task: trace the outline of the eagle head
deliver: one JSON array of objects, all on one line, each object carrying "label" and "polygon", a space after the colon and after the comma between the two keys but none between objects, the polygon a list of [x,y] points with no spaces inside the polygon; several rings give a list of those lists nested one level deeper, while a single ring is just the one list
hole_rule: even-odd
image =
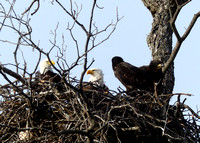
[{"label": "eagle head", "polygon": [[91,68],[93,69],[89,69],[87,72],[87,74],[90,74],[91,76],[88,81],[89,82],[91,82],[98,85],[99,86],[103,86],[104,84],[103,73],[101,69],[95,68]]},{"label": "eagle head", "polygon": [[161,70],[164,65],[162,61],[158,60],[152,60],[150,63],[149,67],[151,68],[149,69],[157,70]]},{"label": "eagle head", "polygon": [[115,68],[119,63],[124,62],[122,58],[118,56],[116,56],[112,58],[112,66],[115,71]]},{"label": "eagle head", "polygon": [[51,64],[55,65],[55,62],[51,60],[50,62],[48,59],[45,59],[41,61],[39,66],[40,68],[40,73],[43,74],[44,74],[48,71],[52,71],[51,65],[53,65]]}]

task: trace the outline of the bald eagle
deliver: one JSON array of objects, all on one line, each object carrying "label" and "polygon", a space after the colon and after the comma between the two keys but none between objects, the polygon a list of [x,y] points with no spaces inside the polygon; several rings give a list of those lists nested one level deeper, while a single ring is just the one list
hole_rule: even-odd
[{"label": "bald eagle", "polygon": [[49,81],[50,82],[59,83],[61,81],[61,77],[56,73],[54,73],[51,66],[56,64],[55,63],[54,61],[49,61],[48,59],[44,59],[44,60],[40,62],[39,66],[40,70],[36,73],[36,80],[39,80],[41,82]]},{"label": "bald eagle", "polygon": [[128,63],[123,61],[124,60],[120,57],[117,56],[112,58],[112,67],[115,75],[118,79],[126,88],[127,92],[131,92],[131,91],[139,89],[140,90],[154,91],[154,82],[157,82],[161,77],[157,75],[158,73],[162,72],[160,62],[156,61],[152,61],[149,66],[145,66],[139,67],[139,68]]},{"label": "bald eagle", "polygon": [[163,77],[163,74],[162,69],[164,65],[162,61],[160,60],[152,60],[148,66],[143,66],[139,68],[147,72],[152,77],[153,81],[157,83],[161,81]]},{"label": "bald eagle", "polygon": [[97,68],[91,68],[93,69],[89,69],[87,72],[87,74],[90,74],[91,75],[88,81],[88,82],[92,82],[92,83],[97,85],[101,87],[105,86],[104,85],[104,76],[102,70]]},{"label": "bald eagle", "polygon": [[62,92],[65,88],[65,86],[63,84],[62,79],[60,75],[54,72],[53,73],[52,65],[55,65],[55,62],[51,60],[50,62],[48,59],[45,59],[41,61],[39,65],[39,70],[36,74],[35,77],[35,81],[32,82],[32,89],[38,93],[42,93],[48,91],[45,97],[45,101],[43,102],[46,104],[45,102],[48,101],[48,102],[56,100],[57,98],[51,91],[51,93],[49,92],[50,90],[54,92],[56,91],[58,94],[58,92],[62,93]]},{"label": "bald eagle", "polygon": [[83,85],[83,90],[86,91],[92,90],[101,91],[108,91],[108,87],[105,85],[104,80],[104,76],[102,70],[98,68],[91,68],[93,69],[89,69],[86,73],[91,75],[88,81],[89,82],[84,82]]}]

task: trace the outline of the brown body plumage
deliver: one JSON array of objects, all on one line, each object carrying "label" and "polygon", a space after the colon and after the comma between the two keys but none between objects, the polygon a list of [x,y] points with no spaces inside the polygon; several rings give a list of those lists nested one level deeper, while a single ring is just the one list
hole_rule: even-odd
[{"label": "brown body plumage", "polygon": [[119,80],[126,88],[127,92],[130,92],[134,90],[141,90],[154,91],[154,83],[159,81],[160,80],[162,76],[162,72],[160,62],[156,61],[152,61],[149,66],[145,66],[139,67],[139,68],[128,63],[123,61],[124,60],[120,57],[116,57],[112,58],[112,64],[113,70],[115,75]]},{"label": "brown body plumage", "polygon": [[57,83],[61,82],[61,78],[57,73],[53,73],[55,72],[48,70],[50,71],[48,71],[43,74],[42,74],[38,71],[36,74],[36,79],[39,79],[40,82],[46,82],[44,81]]},{"label": "brown body plumage", "polygon": [[146,66],[138,67],[141,69],[151,76],[152,80],[157,83],[161,81],[159,80],[162,80],[163,76],[162,67],[164,66],[162,62],[163,61],[157,60],[152,60],[148,66]]}]

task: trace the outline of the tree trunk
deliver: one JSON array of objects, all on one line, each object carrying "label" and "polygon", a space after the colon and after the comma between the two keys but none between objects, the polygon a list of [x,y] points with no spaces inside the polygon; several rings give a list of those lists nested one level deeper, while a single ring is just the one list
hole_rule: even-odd
[{"label": "tree trunk", "polygon": [[[152,55],[153,59],[159,59],[163,61],[165,63],[168,59],[172,51],[172,35],[173,33],[169,23],[170,17],[169,6],[169,2],[165,0],[142,0],[144,4],[150,11],[153,17],[153,19],[152,28],[150,33],[147,38],[147,42],[152,52]],[[172,93],[174,85],[174,79],[175,81],[174,74],[174,64],[172,64],[169,68],[167,72],[165,74],[162,84],[163,89],[163,93],[167,94],[168,93]]]}]

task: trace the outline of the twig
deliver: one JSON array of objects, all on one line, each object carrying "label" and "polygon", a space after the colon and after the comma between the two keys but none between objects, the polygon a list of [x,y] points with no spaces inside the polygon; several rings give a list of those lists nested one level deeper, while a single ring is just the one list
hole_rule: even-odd
[{"label": "twig", "polygon": [[180,107],[185,108],[187,108],[196,118],[200,119],[200,116],[191,109],[188,105],[181,103],[180,102]]},{"label": "twig", "polygon": [[72,14],[66,9],[65,8],[58,0],[55,0],[62,9],[71,17],[72,17],[73,20],[86,32],[84,33],[88,33],[86,29],[83,24],[82,24],[78,21],[77,21],[76,17]]},{"label": "twig", "polygon": [[40,0],[33,0],[31,4],[30,5],[27,10],[26,10],[21,14],[23,15],[29,11],[30,11],[30,10],[35,2],[37,2],[37,8],[34,10],[35,11],[30,14],[33,15],[39,10],[40,4]]},{"label": "twig", "polygon": [[[28,97],[28,95],[26,95],[23,91],[24,91],[19,88],[15,85],[8,79],[8,77],[6,76],[6,74],[3,73],[2,70],[0,69],[0,73],[15,88],[15,90],[17,90],[19,92],[19,94],[21,94],[26,97],[26,98],[30,100],[30,98]],[[7,70],[7,69],[6,70],[4,69],[4,72],[6,71],[7,72],[8,71],[8,73],[10,73],[11,75],[18,77],[18,74],[15,73],[14,72],[10,72],[10,70]],[[21,79],[20,77],[22,76],[19,76],[19,79],[23,81],[22,79],[24,78]],[[27,82],[25,82],[27,84]],[[13,73],[14,73],[14,74]],[[31,102],[30,102],[31,103]]]},{"label": "twig", "polygon": [[1,65],[0,64],[0,68],[1,72],[4,72],[9,75],[17,79],[23,83],[23,84],[27,85],[27,81],[17,73],[13,72],[13,71]]}]

